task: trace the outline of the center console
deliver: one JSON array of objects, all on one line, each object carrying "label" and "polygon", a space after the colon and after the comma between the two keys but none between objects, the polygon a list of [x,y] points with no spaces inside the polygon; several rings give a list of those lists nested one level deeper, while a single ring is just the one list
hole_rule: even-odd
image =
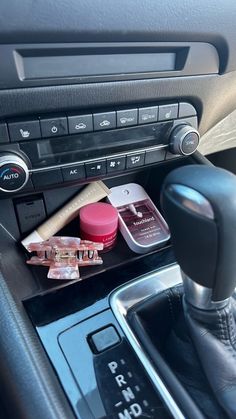
[{"label": "center console", "polygon": [[[197,414],[199,409],[187,397],[181,406],[169,391],[161,377],[154,369],[132,333],[128,333],[129,326],[125,315],[133,304],[146,298],[166,286],[181,281],[172,250],[168,242],[163,249],[149,251],[147,255],[138,255],[129,249],[123,238],[119,234],[115,248],[103,255],[103,265],[83,268],[81,281],[68,281],[47,280],[45,267],[29,267],[25,263],[29,256],[19,243],[29,233],[77,193],[85,184],[101,178],[108,187],[134,182],[143,186],[155,204],[160,210],[160,191],[165,175],[174,168],[195,162],[205,163],[196,151],[199,142],[197,109],[187,101],[171,100],[164,102],[134,104],[125,107],[93,109],[84,111],[55,114],[37,114],[0,121],[0,190],[2,221],[0,225],[2,239],[0,243],[3,262],[1,268],[2,273],[10,282],[14,293],[23,301],[23,305],[38,335],[75,416],[82,419],[111,417],[125,419],[148,416],[155,418],[183,417],[190,409]],[[78,221],[74,220],[59,233],[63,235],[72,236],[78,235]],[[159,269],[168,265],[167,274],[159,274]],[[24,287],[17,281],[19,277],[24,278]],[[174,272],[169,278],[168,272]]]}]

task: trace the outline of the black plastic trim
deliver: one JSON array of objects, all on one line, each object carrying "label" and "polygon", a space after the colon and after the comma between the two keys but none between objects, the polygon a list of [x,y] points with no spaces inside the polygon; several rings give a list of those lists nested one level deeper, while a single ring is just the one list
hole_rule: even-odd
[{"label": "black plastic trim", "polygon": [[[13,88],[29,86],[35,86],[96,82],[165,77],[173,77],[219,73],[219,57],[216,48],[209,43],[169,42],[158,42],[144,43],[119,43],[45,44],[28,44],[0,45],[0,55],[4,57],[4,62],[0,69],[0,88]],[[200,59],[204,56],[204,60]]]}]

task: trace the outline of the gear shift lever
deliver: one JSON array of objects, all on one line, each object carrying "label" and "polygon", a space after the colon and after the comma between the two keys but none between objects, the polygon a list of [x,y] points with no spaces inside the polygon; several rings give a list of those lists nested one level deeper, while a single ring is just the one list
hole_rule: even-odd
[{"label": "gear shift lever", "polygon": [[[231,298],[236,285],[236,176],[222,169],[211,166],[189,165],[175,170],[168,175],[163,185],[162,198],[162,204],[165,215],[170,228],[176,258],[183,272],[184,296],[183,306],[185,322],[205,375],[218,402],[230,418],[236,418],[236,311],[235,298]],[[174,352],[178,353],[178,338]],[[183,353],[183,346],[179,351]]]},{"label": "gear shift lever", "polygon": [[168,175],[164,183],[162,197],[163,209],[169,225],[172,237],[176,258],[184,274],[183,278],[186,300],[194,306],[203,309],[210,309],[223,307],[233,293],[236,285],[236,176],[222,169],[211,166],[190,165],[175,170]]}]

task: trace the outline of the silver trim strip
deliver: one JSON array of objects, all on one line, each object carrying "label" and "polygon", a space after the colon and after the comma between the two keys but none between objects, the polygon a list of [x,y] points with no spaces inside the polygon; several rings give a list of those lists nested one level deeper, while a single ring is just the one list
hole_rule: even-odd
[{"label": "silver trim strip", "polygon": [[123,331],[139,359],[143,365],[153,384],[158,391],[160,395],[175,419],[183,419],[185,418],[183,414],[163,382],[147,356],[143,350],[140,344],[129,325],[127,319],[127,311],[136,304],[152,296],[177,285],[182,282],[181,272],[178,264],[174,264],[158,270],[134,280],[119,288],[110,295],[110,304],[113,312]]},{"label": "silver trim strip", "polygon": [[121,157],[122,156],[128,156],[147,151],[154,151],[164,149],[168,149],[169,146],[164,144],[159,146],[146,148],[135,150],[131,152],[123,152],[123,153],[107,155],[102,157],[86,160],[76,161],[72,163],[61,164],[57,165],[49,166],[43,168],[31,169],[28,171],[31,173],[38,172],[51,169],[58,168],[71,167],[77,164],[83,164],[87,163],[98,162],[105,159]]},{"label": "silver trim strip", "polygon": [[206,310],[212,310],[221,309],[227,305],[229,301],[229,298],[219,301],[212,301],[212,288],[208,288],[199,284],[195,282],[182,272],[182,276],[183,280],[185,296],[186,300],[193,306],[199,309]]}]

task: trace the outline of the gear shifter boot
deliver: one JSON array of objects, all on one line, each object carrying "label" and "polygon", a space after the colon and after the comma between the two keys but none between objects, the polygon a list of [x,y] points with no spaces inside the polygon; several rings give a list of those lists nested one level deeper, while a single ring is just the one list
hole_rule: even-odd
[{"label": "gear shifter boot", "polygon": [[[148,353],[156,367],[158,372],[165,383],[186,417],[197,418],[204,417],[218,419],[225,419],[226,415],[216,397],[204,372],[200,357],[197,352],[191,336],[192,326],[189,322],[189,315],[192,322],[197,320],[191,317],[193,314],[188,311],[185,317],[184,308],[188,309],[184,303],[182,303],[183,287],[178,286],[161,293],[137,305],[129,314],[129,321],[139,340],[144,350]],[[209,365],[213,360],[209,351],[205,355]],[[198,409],[198,413],[188,400],[189,397]],[[199,335],[202,335],[198,324],[194,324],[199,331]],[[217,366],[212,367],[217,374]],[[198,343],[201,347],[201,337]]]},{"label": "gear shifter boot", "polygon": [[209,311],[198,310],[184,301],[184,310],[186,322],[199,359],[212,390],[216,398],[220,404],[225,410],[230,418],[236,418],[236,344],[235,301],[232,297],[227,306],[221,309]]}]

